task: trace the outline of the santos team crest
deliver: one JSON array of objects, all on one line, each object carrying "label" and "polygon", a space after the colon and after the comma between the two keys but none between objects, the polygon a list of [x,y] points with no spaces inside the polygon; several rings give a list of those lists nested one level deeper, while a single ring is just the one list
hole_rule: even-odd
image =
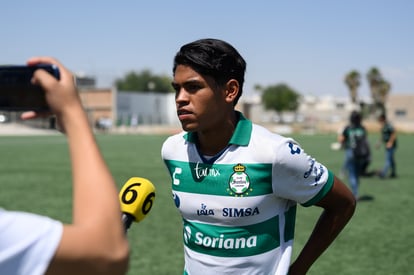
[{"label": "santos team crest", "polygon": [[250,187],[251,183],[250,182],[249,176],[245,173],[246,167],[240,164],[235,165],[233,168],[234,173],[230,176],[229,183],[228,193],[231,195],[239,196],[248,195],[248,191],[253,191]]}]

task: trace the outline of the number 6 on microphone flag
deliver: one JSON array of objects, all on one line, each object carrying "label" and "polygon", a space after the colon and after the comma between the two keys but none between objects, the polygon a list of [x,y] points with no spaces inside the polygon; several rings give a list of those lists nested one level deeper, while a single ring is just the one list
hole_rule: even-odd
[{"label": "number 6 on microphone flag", "polygon": [[155,198],[155,187],[148,179],[139,177],[131,177],[124,185],[121,190],[119,194],[119,198],[122,212],[127,215],[133,218],[134,222],[138,222],[144,219],[151,209],[153,205]]}]

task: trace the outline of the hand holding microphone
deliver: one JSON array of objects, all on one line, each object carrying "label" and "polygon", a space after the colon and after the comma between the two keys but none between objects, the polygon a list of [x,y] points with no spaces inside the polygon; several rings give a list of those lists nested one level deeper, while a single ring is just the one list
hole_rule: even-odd
[{"label": "hand holding microphone", "polygon": [[153,205],[155,197],[155,188],[153,184],[147,179],[139,177],[131,177],[124,185],[121,190],[119,194],[119,198],[121,206],[121,210],[123,213],[122,220],[124,224],[126,232],[128,230],[132,222],[138,222],[144,219],[149,212]]}]

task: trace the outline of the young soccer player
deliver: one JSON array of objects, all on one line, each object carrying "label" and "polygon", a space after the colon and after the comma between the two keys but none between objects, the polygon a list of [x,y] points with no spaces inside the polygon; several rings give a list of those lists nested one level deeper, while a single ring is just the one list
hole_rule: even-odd
[{"label": "young soccer player", "polygon": [[[178,117],[184,131],[167,139],[162,148],[162,157],[171,176],[174,201],[183,218],[183,228],[185,259],[184,274],[288,274],[305,274],[321,254],[327,249],[347,223],[353,214],[356,202],[350,190],[321,163],[307,154],[294,139],[283,137],[249,121],[235,107],[242,93],[246,63],[236,49],[225,41],[214,39],[201,39],[182,46],[174,58],[173,73],[173,86],[176,92],[175,100]],[[323,211],[308,241],[296,260],[291,265],[291,257],[295,224],[295,216],[297,204],[322,207]]]}]

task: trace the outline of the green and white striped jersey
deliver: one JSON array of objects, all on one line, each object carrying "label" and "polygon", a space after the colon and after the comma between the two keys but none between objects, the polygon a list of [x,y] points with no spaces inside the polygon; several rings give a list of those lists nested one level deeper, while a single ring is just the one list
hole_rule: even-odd
[{"label": "green and white striped jersey", "polygon": [[239,274],[287,274],[290,263],[293,242],[297,202],[308,207],[321,199],[330,189],[333,183],[333,176],[326,167],[305,153],[301,147],[292,139],[283,137],[271,132],[260,126],[253,124],[239,113],[239,121],[228,146],[219,154],[208,160],[198,153],[195,141],[196,134],[183,132],[168,138],[164,143],[162,149],[162,156],[171,176],[174,201],[183,218],[183,236],[185,255],[185,274]]}]

